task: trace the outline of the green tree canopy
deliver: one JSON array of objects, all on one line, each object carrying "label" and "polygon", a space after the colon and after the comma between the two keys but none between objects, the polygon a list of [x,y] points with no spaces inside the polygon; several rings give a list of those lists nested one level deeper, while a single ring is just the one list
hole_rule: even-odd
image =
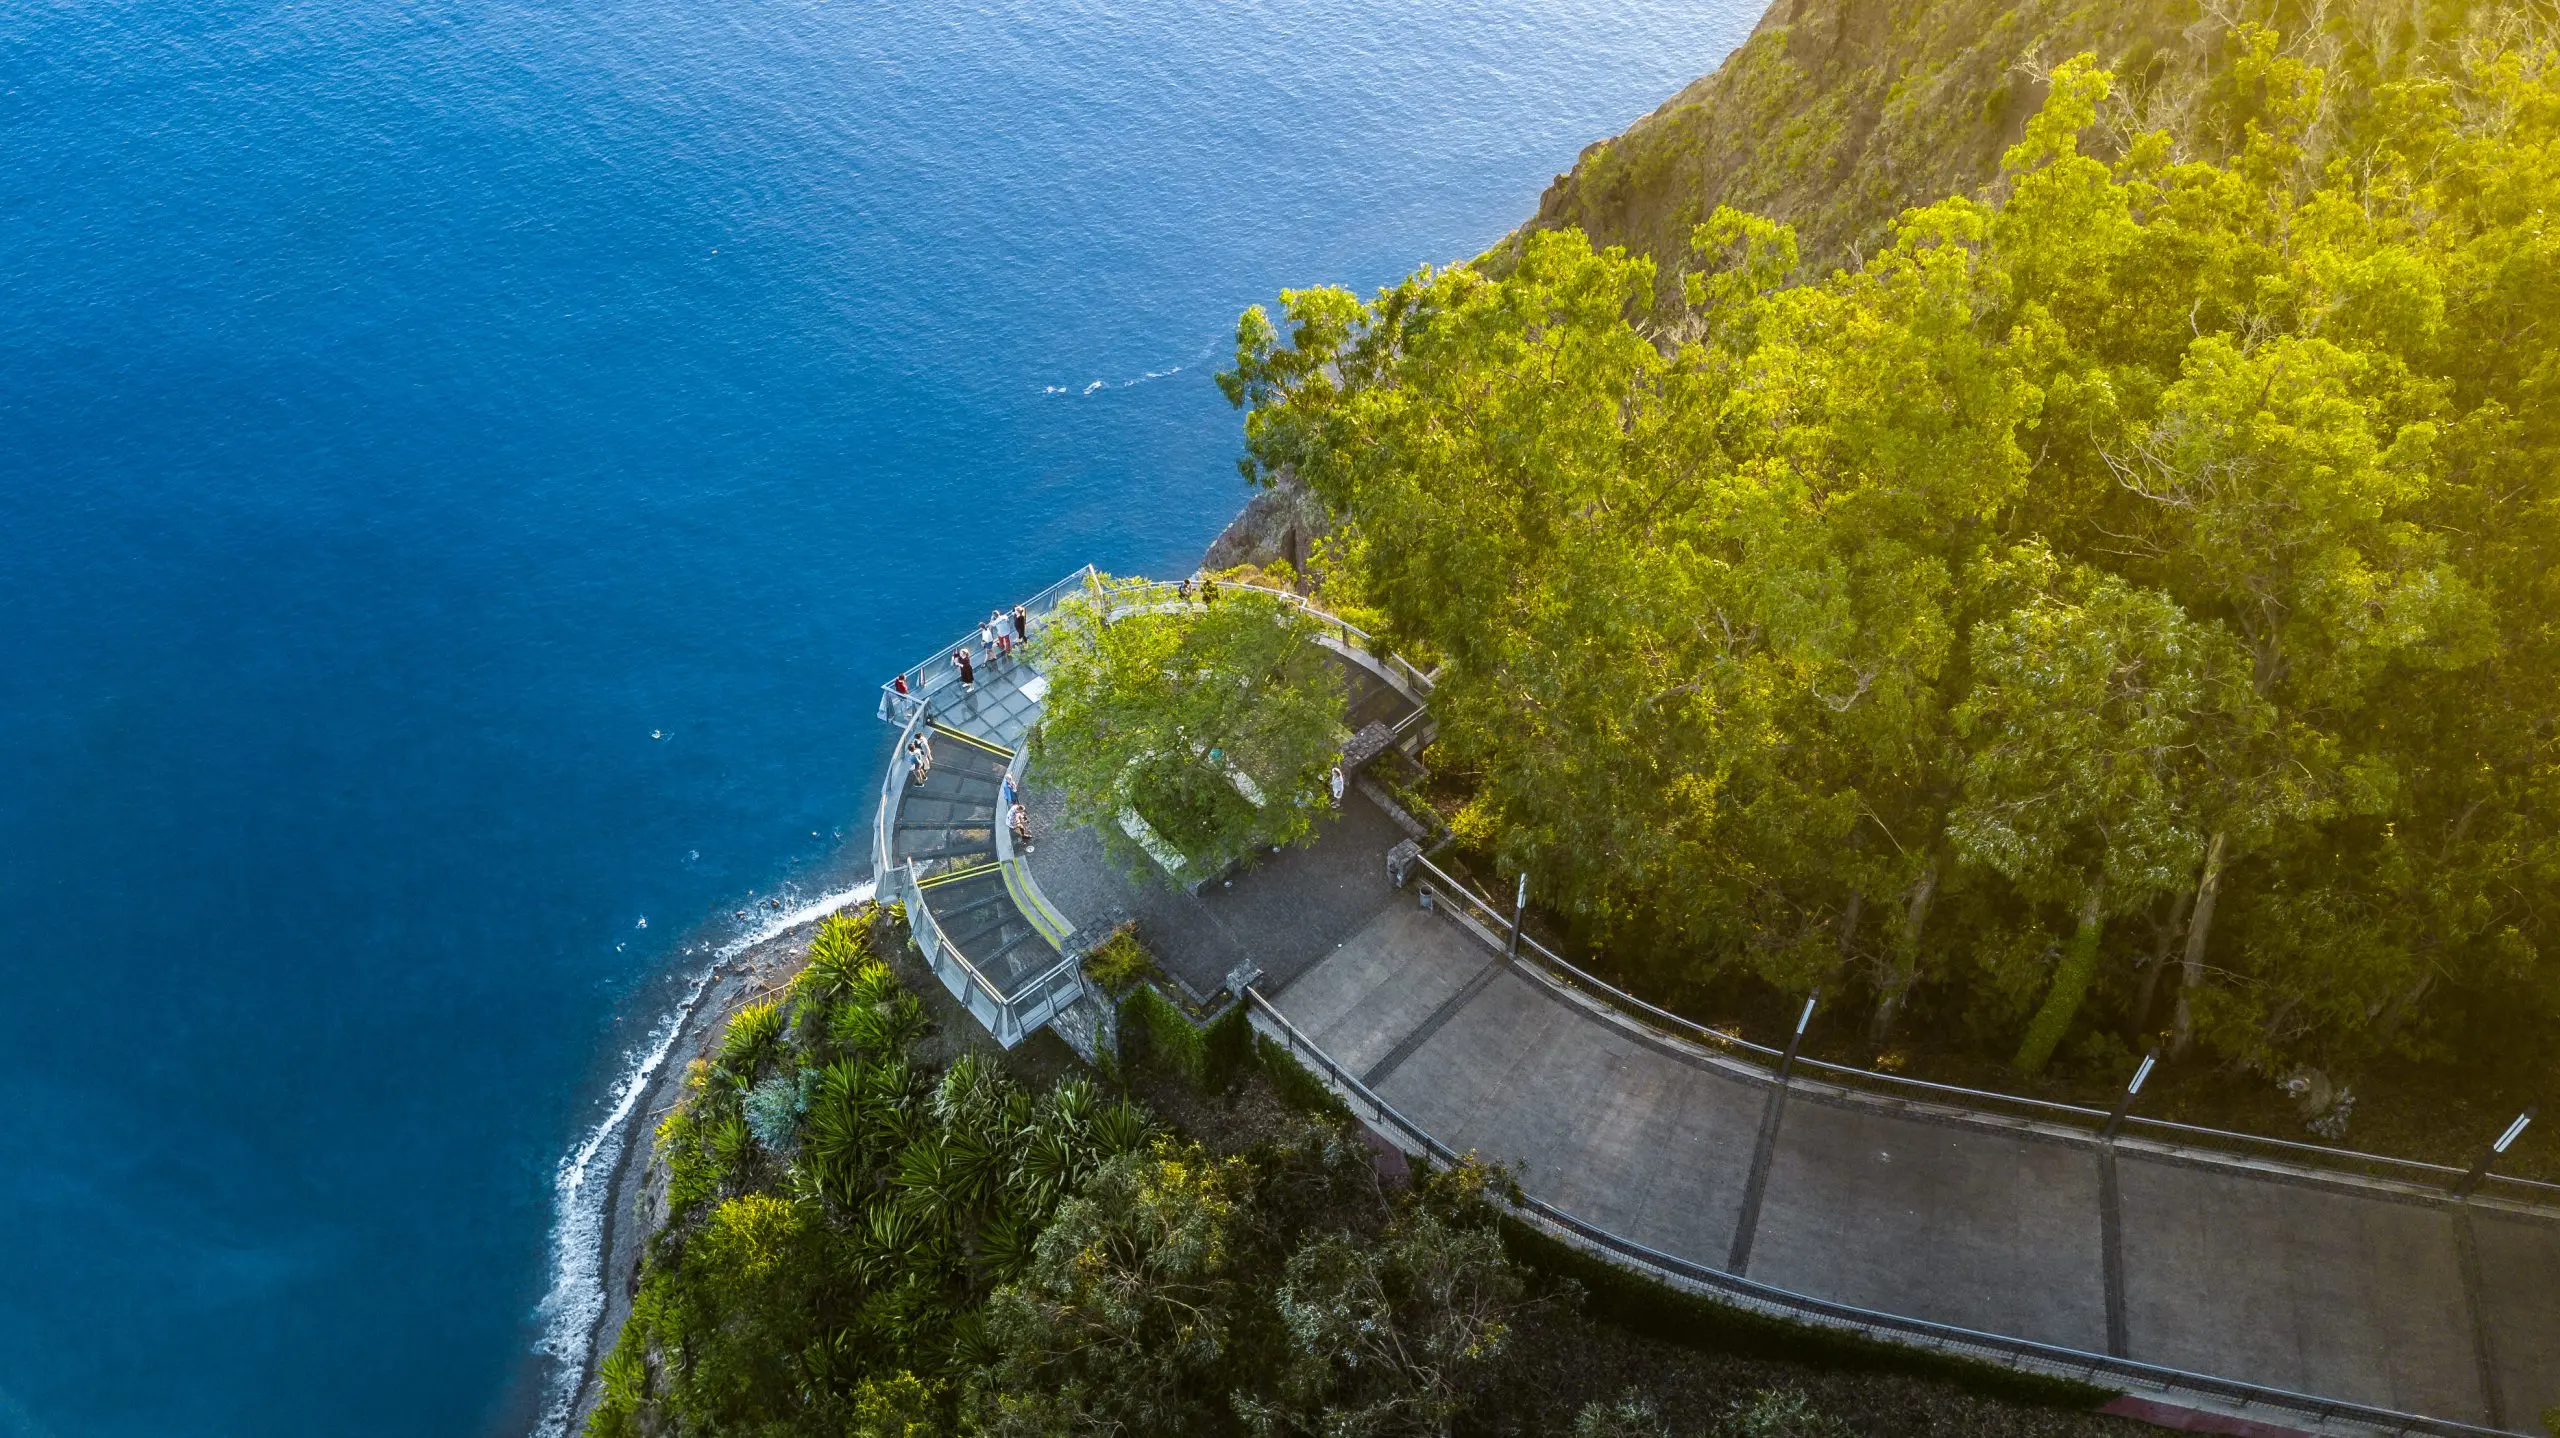
[{"label": "green tree canopy", "polygon": [[1346,575],[1398,635],[1448,657],[1435,697],[1446,749],[1483,778],[1459,830],[1539,878],[1589,933],[1685,982],[1740,970],[1797,991],[1818,982],[1864,989],[1882,1033],[1914,993],[2039,1067],[2094,996],[2128,1028],[2163,1027],[2155,986],[2173,957],[2177,1034],[2261,1066],[2483,1047],[2546,1055],[2560,1026],[2560,939],[2543,898],[2560,872],[2560,628],[2560,330],[2560,54],[2548,32],[2484,11],[2466,34],[2335,76],[2259,25],[2230,34],[2231,65],[2172,130],[2145,130],[2086,56],[2060,66],[1991,203],[1955,198],[1903,214],[1890,244],[1852,268],[1804,277],[1785,226],[1722,209],[1698,227],[1679,283],[1569,230],[1529,234],[1501,273],[1424,269],[1366,302],[1340,289],[1296,290],[1242,318],[1228,395],[1247,409],[1247,474],[1295,473],[1338,514]]},{"label": "green tree canopy", "polygon": [[1115,854],[1135,869],[1154,863],[1186,883],[1205,877],[1257,848],[1297,843],[1310,837],[1343,743],[1347,688],[1337,662],[1323,647],[1321,625],[1281,597],[1235,587],[1207,588],[1196,601],[1105,579],[1064,604],[1037,640],[1037,659],[1050,684],[1034,747],[1042,780],[1063,792],[1071,821],[1092,826]]}]

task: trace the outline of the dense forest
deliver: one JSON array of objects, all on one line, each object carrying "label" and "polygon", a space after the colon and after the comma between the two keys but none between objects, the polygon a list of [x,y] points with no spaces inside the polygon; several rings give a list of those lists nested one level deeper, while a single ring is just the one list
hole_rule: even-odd
[{"label": "dense forest", "polygon": [[1981,1438],[2093,1438],[2118,1426],[2086,1411],[2101,1390],[1932,1359],[1742,1316],[1629,1277],[1503,1220],[1507,1179],[1476,1164],[1416,1169],[1381,1153],[1315,1079],[1248,1035],[1239,1010],[1201,1030],[1160,1002],[1148,1022],[1150,960],[1124,934],[1096,974],[1133,1004],[1124,1022],[1143,1034],[1108,1071],[1028,1080],[920,970],[894,971],[909,942],[896,906],[827,919],[788,990],[736,1012],[656,1135],[667,1209],[648,1243],[632,1312],[602,1368],[590,1438],[936,1438],[940,1435],[1230,1435],[1249,1438],[1568,1433],[1577,1438],[1838,1438],[1878,1428]]},{"label": "dense forest", "polygon": [[1448,1170],[1392,1192],[1380,1182],[1367,1149],[1342,1125],[1309,1117],[1245,1154],[1218,1155],[1169,1134],[1141,1109],[1078,1078],[1033,1095],[980,1052],[936,1064],[922,1051],[928,1012],[880,958],[905,940],[894,908],[827,920],[789,994],[742,1010],[657,1136],[669,1175],[668,1216],[653,1243],[633,1313],[603,1371],[605,1394],[588,1432],[922,1437],[961,1425],[980,1434],[1443,1432],[1504,1346],[1526,1286],[1495,1235],[1483,1169]]},{"label": "dense forest", "polygon": [[[1532,227],[1480,265],[1419,272],[1368,301],[1334,288],[1288,292],[1280,320],[1247,314],[1228,393],[1248,410],[1248,474],[1307,486],[1337,518],[1324,582],[1442,661],[1440,758],[1474,785],[1456,826],[1620,959],[1684,982],[1737,973],[1856,999],[1879,1040],[1918,1011],[2032,1072],[2062,1053],[2106,1069],[2152,1037],[2261,1071],[2472,1054],[2546,1070],[2560,1022],[2560,786],[2560,570],[2560,69],[2548,10],[2364,10],[2212,29],[2210,67],[2107,70],[2086,54],[2053,66],[1990,185],[1905,210],[1869,245],[1852,218],[1816,216],[1836,268],[1810,264],[1789,225],[1723,205],[1696,216],[1676,252],[1598,249],[1574,227]],[[1576,193],[1606,188],[1588,159]]]}]

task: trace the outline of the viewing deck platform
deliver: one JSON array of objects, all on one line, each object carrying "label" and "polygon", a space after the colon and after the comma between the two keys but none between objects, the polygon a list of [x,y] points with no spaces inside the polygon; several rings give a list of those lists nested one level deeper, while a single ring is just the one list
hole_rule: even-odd
[{"label": "viewing deck platform", "polygon": [[[1060,911],[1013,842],[1006,810],[1030,786],[1026,750],[1049,684],[1025,647],[1006,655],[973,631],[902,674],[907,690],[884,685],[878,714],[901,731],[883,786],[874,847],[880,896],[905,903],[918,945],[941,980],[1003,1046],[1012,1047],[1087,997],[1080,967],[1082,948],[1127,918],[1199,925],[1170,886],[1131,880],[1108,865],[1090,836],[1061,835],[1040,869],[1074,898],[1074,918]],[[1307,608],[1326,627],[1322,643],[1342,661],[1355,767],[1392,744],[1414,740],[1431,680],[1399,661],[1371,655],[1369,636],[1336,617]],[[1106,597],[1118,609],[1165,608],[1197,602],[1176,585],[1116,580]],[[1022,602],[1028,638],[1036,638],[1061,602],[1096,580],[1088,566]],[[1382,819],[1360,827],[1358,866],[1376,867],[1373,839]],[[1235,952],[1249,966],[1262,945],[1182,945],[1183,952]],[[915,776],[908,745],[919,740],[930,749],[930,768]],[[1187,985],[1214,990],[1223,974],[1181,974]],[[974,682],[964,683],[952,655],[969,651]]]}]

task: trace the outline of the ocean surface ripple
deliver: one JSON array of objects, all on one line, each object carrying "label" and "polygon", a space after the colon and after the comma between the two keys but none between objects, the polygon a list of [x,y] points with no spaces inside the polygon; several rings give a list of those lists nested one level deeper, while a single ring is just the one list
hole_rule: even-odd
[{"label": "ocean surface ripple", "polygon": [[1124,571],[1185,569],[1237,503],[1237,421],[1211,384],[1241,307],[1311,282],[1368,286],[1481,251],[1530,210],[1552,174],[1718,61],[1757,17],[1737,1],[1065,0],[1061,3],[631,0],[28,0],[0,26],[0,738],[0,1228],[20,1238],[0,1288],[0,1436],[521,1434],[543,1426],[595,1314],[598,1205],[627,1118],[710,961],[766,919],[861,892],[872,789],[890,737],[871,717],[877,683],[989,609],[1089,561]]}]

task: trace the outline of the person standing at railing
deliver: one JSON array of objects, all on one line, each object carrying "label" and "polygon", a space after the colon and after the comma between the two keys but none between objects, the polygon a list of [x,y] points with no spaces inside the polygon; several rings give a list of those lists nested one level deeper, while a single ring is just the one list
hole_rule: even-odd
[{"label": "person standing at railing", "polygon": [[968,648],[964,645],[953,652],[952,661],[959,676],[964,695],[974,695],[975,669]]},{"label": "person standing at railing", "polygon": [[912,694],[905,673],[901,671],[893,680],[892,686],[894,693],[902,699],[912,698]]},{"label": "person standing at railing", "polygon": [[1018,603],[1011,612],[1011,618],[1016,646],[1027,643],[1029,615],[1026,605]]},{"label": "person standing at railing", "polygon": [[929,737],[921,731],[910,738],[906,747],[911,766],[910,782],[920,786],[930,778],[932,759]]},{"label": "person standing at railing", "polygon": [[1026,809],[1021,803],[1015,802],[1009,808],[1009,825],[1014,845],[1025,854],[1031,851],[1031,839],[1030,824]]}]

